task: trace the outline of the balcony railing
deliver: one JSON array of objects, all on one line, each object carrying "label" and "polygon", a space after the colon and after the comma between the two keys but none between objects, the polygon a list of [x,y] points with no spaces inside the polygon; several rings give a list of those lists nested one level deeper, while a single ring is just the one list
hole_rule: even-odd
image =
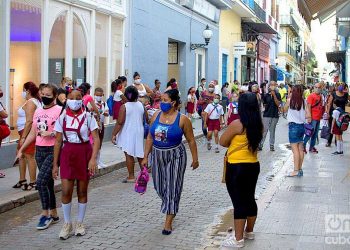
[{"label": "balcony railing", "polygon": [[252,10],[254,11],[254,0],[241,0],[242,2]]},{"label": "balcony railing", "polygon": [[266,22],[266,11],[262,8],[260,7],[258,3],[254,2],[254,11],[256,15],[262,22]]},{"label": "balcony railing", "polygon": [[301,63],[301,59],[302,59],[298,52],[292,47],[289,45],[287,46],[287,50],[286,52],[292,56],[295,60],[297,62],[300,64]]},{"label": "balcony railing", "polygon": [[297,37],[299,34],[299,27],[292,15],[281,15],[280,18],[280,26],[287,26],[291,28],[291,29],[295,34]]}]

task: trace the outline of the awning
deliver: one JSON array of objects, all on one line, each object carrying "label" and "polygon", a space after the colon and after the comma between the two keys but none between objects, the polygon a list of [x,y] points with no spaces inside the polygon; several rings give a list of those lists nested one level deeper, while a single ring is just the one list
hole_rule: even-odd
[{"label": "awning", "polygon": [[292,74],[291,74],[285,70],[277,66],[271,65],[272,69],[273,67],[277,72],[277,81],[284,81],[286,76],[288,78],[292,77]]},{"label": "awning", "polygon": [[244,24],[245,24],[258,33],[276,34],[278,34],[279,33],[272,28],[266,23],[260,23],[248,22],[244,22]]},{"label": "awning", "polygon": [[328,52],[326,53],[327,59],[328,62],[341,63],[345,62],[345,57],[346,51],[336,51],[334,52]]}]

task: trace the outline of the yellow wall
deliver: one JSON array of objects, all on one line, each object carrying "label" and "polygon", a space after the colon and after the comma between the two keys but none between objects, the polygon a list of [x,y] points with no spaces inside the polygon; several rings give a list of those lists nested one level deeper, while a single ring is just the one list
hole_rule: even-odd
[{"label": "yellow wall", "polygon": [[[233,82],[233,57],[234,59],[233,52],[233,46],[235,42],[241,41],[241,17],[231,10],[225,10],[221,12],[219,27],[219,39],[220,53],[222,53],[221,49],[224,49],[228,51],[228,73],[227,80]],[[222,67],[219,67],[219,77],[221,80],[222,71]],[[238,71],[240,71],[240,68],[238,64]],[[221,60],[220,63],[221,66]],[[220,57],[221,59],[221,54]]]}]

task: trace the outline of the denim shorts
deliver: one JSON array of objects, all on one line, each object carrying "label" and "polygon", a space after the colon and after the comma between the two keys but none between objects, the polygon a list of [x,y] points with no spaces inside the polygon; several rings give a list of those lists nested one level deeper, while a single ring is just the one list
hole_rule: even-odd
[{"label": "denim shorts", "polygon": [[304,125],[305,124],[299,124],[291,122],[290,124],[289,122],[289,142],[292,143],[299,143],[303,142],[305,132]]}]

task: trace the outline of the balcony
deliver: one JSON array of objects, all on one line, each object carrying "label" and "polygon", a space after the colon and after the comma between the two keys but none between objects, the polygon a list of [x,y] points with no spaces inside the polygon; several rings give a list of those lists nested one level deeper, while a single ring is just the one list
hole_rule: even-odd
[{"label": "balcony", "polygon": [[241,0],[241,2],[242,2],[253,11],[254,11],[254,2],[255,4],[254,0]]},{"label": "balcony", "polygon": [[290,27],[293,32],[296,35],[294,36],[299,36],[299,27],[296,22],[292,15],[281,15],[280,18],[280,26],[285,27]]},{"label": "balcony", "polygon": [[254,1],[254,11],[256,15],[261,21],[265,23],[266,21],[266,11],[261,7]]},{"label": "balcony", "polygon": [[287,46],[287,50],[286,52],[293,57],[296,62],[300,64],[301,63],[301,59],[302,59],[298,52],[291,46],[289,45]]}]

